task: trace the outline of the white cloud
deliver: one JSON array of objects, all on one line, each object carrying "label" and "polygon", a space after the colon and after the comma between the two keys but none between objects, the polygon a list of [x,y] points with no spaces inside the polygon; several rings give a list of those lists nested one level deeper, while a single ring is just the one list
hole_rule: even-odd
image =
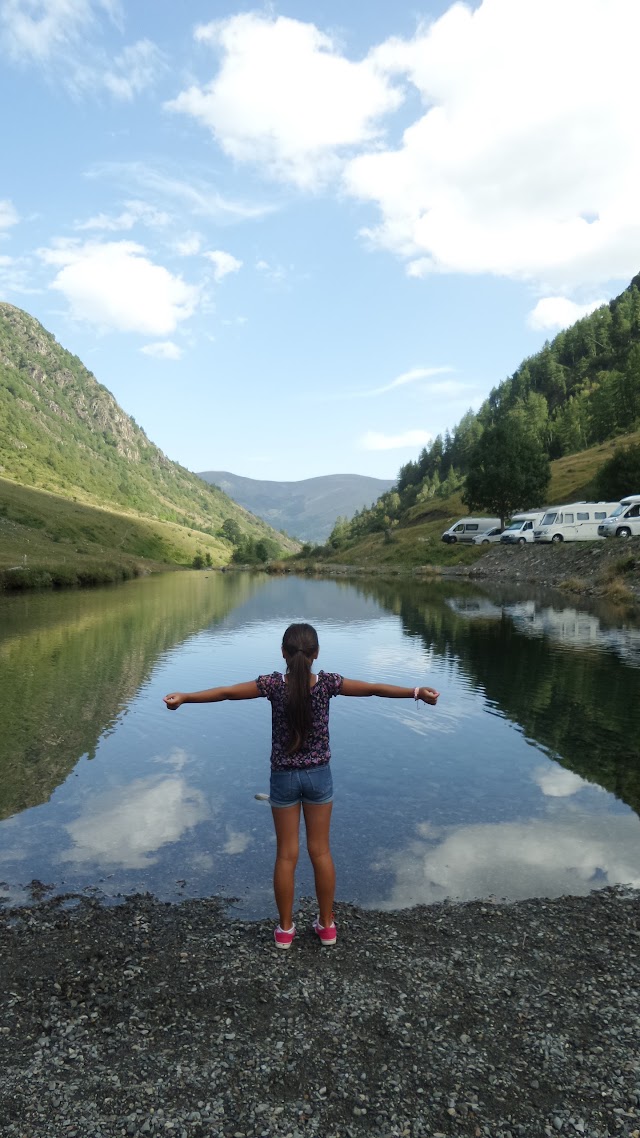
[{"label": "white cloud", "polygon": [[183,351],[178,345],[171,341],[159,341],[142,346],[140,350],[142,353],[154,358],[166,360],[178,360],[182,357]]},{"label": "white cloud", "polygon": [[223,847],[222,852],[229,855],[237,855],[245,852],[252,840],[249,833],[241,831],[235,831],[227,826],[227,839]]},{"label": "white cloud", "polygon": [[17,211],[9,199],[0,200],[0,230],[9,228],[17,224],[20,219]]},{"label": "white cloud", "polygon": [[7,297],[12,294],[33,295],[43,291],[32,283],[32,262],[29,256],[14,257],[7,255],[0,255],[0,297]]},{"label": "white cloud", "polygon": [[142,246],[129,241],[105,242],[89,241],[83,244],[76,241],[66,241],[38,252],[44,263],[56,267],[58,271],[50,287],[66,296],[73,317],[100,327],[155,336],[165,336],[173,332],[178,324],[192,315],[199,301],[199,290],[149,259]]},{"label": "white cloud", "polygon": [[129,101],[154,84],[159,75],[166,67],[165,57],[158,47],[149,40],[145,39],[125,46],[121,52],[113,58],[108,58],[100,47],[92,48],[89,44],[82,52],[77,48],[57,61],[62,80],[72,93],[77,95],[94,94],[106,91],[116,99]]},{"label": "white cloud", "polygon": [[116,98],[129,101],[137,94],[152,86],[161,70],[165,67],[164,56],[157,46],[147,39],[143,39],[125,47],[113,62],[112,66],[103,71],[101,76],[102,84]]},{"label": "white cloud", "polygon": [[274,284],[278,285],[283,283],[287,276],[287,270],[282,264],[272,264],[263,259],[256,261],[256,270],[262,274]]},{"label": "white cloud", "polygon": [[[350,60],[337,42],[310,22],[256,13],[239,14],[198,28],[197,39],[218,51],[220,65],[210,83],[184,89],[168,107],[191,115],[210,130],[225,153],[308,190],[341,173],[347,192],[377,209],[380,221],[364,231],[370,242],[406,260],[410,277],[438,273],[491,274],[527,281],[562,294],[581,284],[630,278],[640,262],[640,135],[636,122],[636,50],[640,37],[640,4],[633,0],[483,0],[476,4],[454,3],[440,18],[420,26],[413,37],[388,39],[359,61]],[[406,126],[400,141],[390,145],[382,136],[382,125],[396,129],[390,115],[402,102]],[[414,112],[416,93],[423,107]]]},{"label": "white cloud", "polygon": [[124,163],[99,163],[94,165],[87,176],[92,178],[109,177],[129,187],[134,187],[169,200],[180,202],[182,207],[186,207],[195,215],[205,217],[224,222],[236,222],[261,218],[273,212],[275,207],[268,205],[254,205],[225,197],[212,185],[196,177],[190,180],[159,170],[140,162]]},{"label": "white cloud", "polygon": [[105,17],[122,28],[122,6],[119,0],[0,0],[0,36],[8,56],[15,61],[46,66],[72,93],[96,92],[104,89],[117,99],[128,101],[154,83],[161,70],[166,66],[164,55],[156,45],[146,38],[127,45],[113,58],[108,57],[99,43],[101,17]]},{"label": "white cloud", "polygon": [[217,76],[206,86],[193,85],[167,104],[168,109],[191,115],[211,131],[224,151],[235,160],[262,163],[272,176],[281,177],[307,189],[316,187],[339,170],[339,155],[350,148],[375,141],[379,136],[378,118],[399,106],[402,97],[369,58],[354,63],[341,55],[334,40],[312,24],[285,17],[274,17],[257,13],[244,13],[197,28],[196,39],[218,50],[223,58]]},{"label": "white cloud", "polygon": [[427,431],[416,429],[411,429],[399,435],[386,435],[373,431],[366,432],[359,441],[359,447],[363,450],[379,451],[421,447],[425,446],[431,441],[432,437]]},{"label": "white cloud", "polygon": [[96,215],[81,223],[76,223],[75,229],[79,231],[92,230],[99,230],[116,232],[129,230],[139,223],[143,224],[149,227],[160,228],[169,224],[171,217],[166,211],[159,210],[143,201],[132,200],[124,203],[125,207],[120,214],[113,216],[103,213]]},{"label": "white cloud", "polygon": [[484,0],[475,8],[458,3],[410,40],[392,39],[374,52],[375,64],[390,76],[402,76],[418,90],[426,110],[405,132],[400,146],[354,157],[345,173],[345,185],[353,195],[377,205],[382,216],[379,226],[366,232],[370,240],[409,260],[410,275],[432,272],[487,273],[550,284],[564,291],[576,284],[632,276],[640,259],[640,200],[637,189],[640,166],[640,134],[636,124],[635,57],[640,35],[640,6],[636,0]]},{"label": "white cloud", "polygon": [[227,275],[238,272],[242,266],[242,262],[229,253],[221,250],[215,250],[217,251],[207,252],[203,255],[214,265],[214,277],[216,282],[220,282]]},{"label": "white cloud", "polygon": [[570,797],[590,784],[573,772],[555,764],[554,765],[537,767],[532,773],[532,777],[546,797]]},{"label": "white cloud", "polygon": [[201,791],[190,788],[182,777],[153,777],[135,780],[125,787],[99,794],[88,801],[80,817],[65,826],[73,842],[72,847],[59,856],[59,861],[77,864],[96,862],[103,865],[139,868],[152,864],[157,860],[155,855],[162,846],[178,841],[184,833],[209,817],[211,812]]},{"label": "white cloud", "polygon": [[401,374],[389,383],[383,386],[361,393],[364,395],[375,395],[382,394],[403,386],[414,383],[419,380],[429,379],[434,376],[449,372],[453,369],[449,367],[435,367],[429,368],[418,367],[409,370]]},{"label": "white cloud", "polygon": [[175,251],[181,256],[193,256],[200,252],[202,244],[202,238],[200,234],[196,233],[187,233],[182,238],[177,240],[174,244]]},{"label": "white cloud", "polygon": [[3,0],[0,9],[0,24],[5,45],[13,58],[44,61],[80,39],[94,23],[100,9],[115,17],[119,8],[118,4],[105,0],[96,4],[91,0]]},{"label": "white cloud", "polygon": [[640,820],[634,815],[608,816],[571,814],[563,810],[556,817],[532,821],[469,825],[451,829],[442,836],[426,827],[417,828],[426,841],[414,841],[390,858],[396,875],[390,898],[375,903],[377,908],[398,908],[441,901],[446,898],[467,899],[493,896],[513,900],[535,896],[560,896],[566,894],[587,894],[594,886],[594,878],[607,885],[626,884],[640,886]]},{"label": "white cloud", "polygon": [[541,298],[528,316],[528,323],[531,328],[536,330],[553,329],[565,329],[583,317],[589,314],[607,302],[602,298],[586,304],[579,304],[561,296]]}]

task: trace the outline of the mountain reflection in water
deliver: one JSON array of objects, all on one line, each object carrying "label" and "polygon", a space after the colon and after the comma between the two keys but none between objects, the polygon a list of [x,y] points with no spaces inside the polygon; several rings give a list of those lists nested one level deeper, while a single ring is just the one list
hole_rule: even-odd
[{"label": "mountain reflection in water", "polygon": [[[320,581],[259,575],[183,573],[104,590],[0,600],[0,655],[9,690],[0,712],[0,868],[9,896],[35,877],[60,889],[97,887],[107,895],[144,888],[166,898],[217,893],[239,898],[239,912],[260,917],[271,911],[270,874],[273,840],[269,810],[252,796],[268,786],[269,708],[263,701],[187,708],[168,716],[160,697],[168,690],[244,680],[281,666],[279,643],[287,622],[305,618],[318,626],[321,645],[319,666],[353,676],[409,684],[429,681],[443,693],[437,708],[416,708],[412,701],[336,699],[332,706],[332,743],[336,801],[333,844],[338,865],[340,898],[384,908],[475,896],[519,897],[581,892],[610,883],[640,883],[640,703],[637,699],[640,627],[596,606],[572,607],[561,597],[516,590],[480,590],[465,583],[368,580]],[[312,893],[310,870],[301,863],[300,893]]]}]

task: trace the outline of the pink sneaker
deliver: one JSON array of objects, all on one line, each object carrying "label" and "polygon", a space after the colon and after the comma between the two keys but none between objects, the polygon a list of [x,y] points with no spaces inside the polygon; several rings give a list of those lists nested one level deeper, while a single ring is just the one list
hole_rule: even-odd
[{"label": "pink sneaker", "polygon": [[284,930],[278,925],[274,931],[274,940],[277,947],[281,949],[288,949],[290,948],[296,934],[295,924],[293,924],[290,930]]},{"label": "pink sneaker", "polygon": [[337,938],[337,929],[334,921],[327,927],[321,925],[317,917],[312,927],[323,946],[335,945]]}]

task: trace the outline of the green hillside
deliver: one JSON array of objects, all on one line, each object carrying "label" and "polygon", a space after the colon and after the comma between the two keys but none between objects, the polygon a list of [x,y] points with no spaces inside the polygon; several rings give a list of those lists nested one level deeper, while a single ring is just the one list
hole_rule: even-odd
[{"label": "green hillside", "polygon": [[[469,411],[452,431],[440,436],[400,469],[396,484],[368,509],[360,511],[350,521],[339,519],[329,540],[328,555],[343,559],[343,553],[357,559],[356,546],[361,545],[363,557],[385,542],[398,548],[386,550],[385,559],[397,560],[405,543],[401,531],[432,517],[435,530],[441,522],[470,511],[497,516],[556,501],[600,495],[596,476],[617,447],[640,445],[640,274],[621,295],[559,334],[538,353],[524,361],[511,376],[494,388],[477,413]],[[479,484],[485,493],[490,479],[520,474],[528,463],[537,473],[537,489],[514,490],[515,500],[503,492],[504,509],[481,498]],[[640,487],[630,486],[620,492],[640,492]]]},{"label": "green hillside", "polygon": [[[305,554],[319,564],[339,564],[370,567],[407,568],[429,565],[440,567],[473,563],[491,547],[448,545],[441,541],[441,535],[452,523],[469,512],[463,503],[460,489],[445,496],[423,500],[408,508],[395,526],[367,531],[349,536],[349,523],[340,530],[336,545],[330,543]],[[589,449],[551,462],[551,478],[544,505],[591,498],[594,479],[604,463],[619,446],[640,446],[640,430]]]},{"label": "green hillside", "polygon": [[[0,303],[0,512],[12,522],[42,531],[54,543],[67,540],[97,549],[79,551],[103,556],[106,550],[187,565],[198,552],[209,555],[213,564],[225,564],[238,550],[262,543],[261,551],[273,556],[293,551],[298,545],[176,463],[171,462],[87,369],[30,315],[8,304]],[[29,554],[20,547],[20,535],[13,531],[14,539],[3,533],[0,567]],[[40,557],[52,553],[40,542]],[[31,496],[21,493],[17,487],[32,488]]]},{"label": "green hillside", "polygon": [[0,478],[0,587],[19,588],[35,586],[89,584],[116,581],[175,566],[191,565],[199,555],[206,564],[219,567],[227,563],[233,547],[197,530],[89,505]]}]

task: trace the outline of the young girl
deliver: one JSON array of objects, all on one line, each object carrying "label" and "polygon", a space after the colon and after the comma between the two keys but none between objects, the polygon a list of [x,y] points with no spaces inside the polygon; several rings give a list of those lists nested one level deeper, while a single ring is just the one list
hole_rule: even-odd
[{"label": "young girl", "polygon": [[282,641],[282,655],[286,663],[286,676],[277,672],[260,676],[254,681],[189,693],[176,692],[163,697],[168,710],[176,710],[184,703],[203,703],[266,697],[272,704],[272,734],[270,800],[276,835],[277,847],[274,875],[274,891],[280,922],[274,933],[275,945],[285,950],[290,947],[296,932],[293,921],[294,875],[298,858],[300,806],[304,813],[308,852],[312,862],[319,913],[312,926],[322,945],[334,945],[337,937],[333,914],[335,871],[329,844],[329,834],[333,795],[329,741],[329,702],[332,696],[376,696],[388,698],[413,698],[435,706],[439,693],[428,687],[413,688],[351,680],[336,673],[312,672],[311,668],[319,653],[318,634],[310,624],[300,623],[288,626]]}]

